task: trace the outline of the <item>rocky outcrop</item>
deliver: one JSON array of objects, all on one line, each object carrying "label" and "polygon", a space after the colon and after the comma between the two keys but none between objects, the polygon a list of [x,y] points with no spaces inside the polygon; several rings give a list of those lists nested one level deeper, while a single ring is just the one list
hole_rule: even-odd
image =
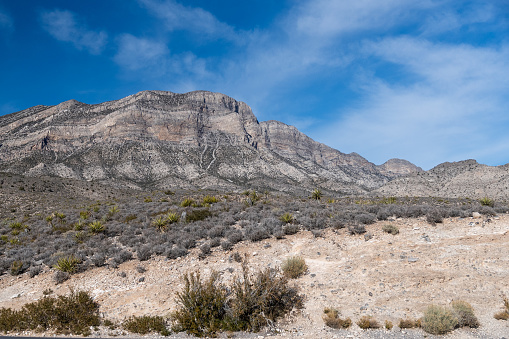
[{"label": "rocky outcrop", "polygon": [[422,168],[419,167],[406,160],[393,158],[389,160],[383,164],[376,167],[382,172],[387,175],[397,176],[408,175],[408,174],[422,172]]},{"label": "rocky outcrop", "polygon": [[407,176],[397,178],[376,190],[372,193],[383,195],[406,196],[428,196],[457,198],[461,197],[480,198],[487,197],[504,200],[509,200],[509,166],[507,165],[493,167],[477,163],[474,159],[451,163],[447,162],[439,165],[426,172],[416,172]]},{"label": "rocky outcrop", "polygon": [[316,187],[345,194],[360,194],[379,187],[391,179],[416,169],[407,163],[392,163],[384,167],[376,166],[355,153],[345,154],[313,140],[293,127],[276,121],[258,122],[248,105],[222,94],[203,91],[180,94],[158,91],[144,91],[119,100],[90,105],[71,100],[55,106],[36,106],[23,111],[0,117],[0,170],[31,176],[48,175],[87,180],[96,180],[115,185],[143,188],[165,188],[169,187],[190,188],[235,189],[249,187],[302,193]]}]

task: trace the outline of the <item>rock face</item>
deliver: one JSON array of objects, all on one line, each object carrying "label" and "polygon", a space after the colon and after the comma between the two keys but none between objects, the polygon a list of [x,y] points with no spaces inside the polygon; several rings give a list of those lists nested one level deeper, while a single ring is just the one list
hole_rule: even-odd
[{"label": "rock face", "polygon": [[144,91],[119,100],[90,105],[71,100],[55,106],[38,106],[0,117],[0,170],[31,176],[47,175],[87,180],[96,180],[115,185],[149,189],[156,188],[184,188],[235,189],[248,187],[291,192],[303,192],[316,187],[346,194],[360,194],[379,187],[395,177],[420,170],[416,166],[401,160],[392,160],[381,166],[376,166],[355,153],[345,154],[313,140],[293,127],[276,121],[258,122],[250,107],[223,94],[201,91],[180,94],[158,91]]},{"label": "rock face", "polygon": [[509,164],[495,167],[480,164],[473,160],[466,160],[464,161],[450,163],[448,162],[441,164],[426,172],[416,172],[409,175],[397,178],[378,189],[373,192],[380,195],[409,196],[465,197],[478,198],[489,197],[504,200],[509,200]]}]

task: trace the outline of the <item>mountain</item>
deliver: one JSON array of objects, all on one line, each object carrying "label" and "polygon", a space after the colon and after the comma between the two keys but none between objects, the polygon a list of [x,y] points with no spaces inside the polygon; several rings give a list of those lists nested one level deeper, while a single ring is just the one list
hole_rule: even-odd
[{"label": "mountain", "polygon": [[355,153],[346,154],[313,140],[293,127],[277,121],[258,122],[249,106],[223,94],[201,91],[180,94],[160,91],[144,91],[119,100],[91,105],[72,100],[53,106],[38,106],[0,117],[0,171],[32,176],[53,176],[102,182],[116,186],[149,189],[181,188],[186,189],[200,188],[230,190],[251,188],[303,193],[315,188],[347,194],[361,194],[379,187],[396,177],[421,170],[414,165],[402,160],[394,159],[379,167]]},{"label": "mountain", "polygon": [[477,163],[474,159],[451,163],[447,162],[439,165],[426,172],[416,172],[395,179],[372,192],[381,195],[406,196],[425,196],[448,197],[452,198],[459,197],[481,198],[486,197],[500,199],[505,201],[509,200],[509,164],[498,166],[489,166]]}]

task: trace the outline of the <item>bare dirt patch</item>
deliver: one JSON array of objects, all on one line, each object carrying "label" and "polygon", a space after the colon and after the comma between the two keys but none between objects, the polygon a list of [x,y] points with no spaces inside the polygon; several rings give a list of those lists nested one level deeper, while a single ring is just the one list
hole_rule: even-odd
[{"label": "bare dirt patch", "polygon": [[[323,309],[328,306],[338,309],[343,317],[349,317],[355,322],[364,315],[373,316],[382,325],[387,319],[397,325],[400,319],[421,317],[425,308],[430,304],[449,305],[452,300],[465,300],[472,305],[481,324],[479,329],[457,329],[448,338],[500,338],[509,335],[509,322],[494,319],[493,314],[503,309],[503,296],[509,296],[509,216],[504,214],[490,219],[452,218],[434,226],[427,224],[424,219],[400,219],[375,223],[366,228],[373,237],[369,240],[363,235],[350,235],[346,229],[323,231],[323,237],[314,237],[311,232],[304,231],[281,240],[271,239],[255,243],[245,241],[237,244],[232,251],[226,252],[218,248],[212,250],[212,255],[203,260],[198,259],[199,250],[195,249],[189,256],[175,260],[159,257],[143,262],[135,260],[124,263],[117,268],[105,267],[92,269],[75,275],[63,284],[56,286],[52,279],[53,270],[47,267],[41,275],[31,278],[26,273],[20,276],[3,275],[0,279],[0,307],[20,307],[24,304],[41,298],[44,290],[51,288],[56,295],[67,294],[70,288],[88,290],[100,304],[102,316],[118,322],[131,315],[168,315],[175,307],[175,296],[182,286],[180,278],[185,272],[198,270],[206,277],[213,269],[222,272],[222,279],[226,281],[241,273],[241,265],[230,259],[232,253],[248,254],[251,267],[256,270],[269,266],[277,268],[286,257],[297,255],[304,257],[309,268],[308,273],[294,281],[306,297],[304,309],[294,312],[277,326],[276,333],[280,336],[310,338],[382,338],[425,337],[423,330],[361,330],[355,323],[349,330],[336,330],[325,327],[322,319]],[[393,236],[381,230],[386,223],[399,227],[399,234]],[[121,335],[123,331],[102,329],[101,335]],[[236,334],[237,337],[277,335],[265,332],[258,334]],[[147,271],[140,273],[137,266],[141,266]]]}]

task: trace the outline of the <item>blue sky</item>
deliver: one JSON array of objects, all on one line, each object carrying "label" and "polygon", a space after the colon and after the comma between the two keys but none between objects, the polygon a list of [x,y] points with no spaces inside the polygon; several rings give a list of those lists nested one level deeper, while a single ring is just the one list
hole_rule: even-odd
[{"label": "blue sky", "polygon": [[472,158],[491,166],[509,163],[509,2],[505,0],[477,1],[427,0],[251,0],[95,0],[79,1],[57,0],[0,0],[0,116],[39,104],[54,105],[71,98],[90,104],[121,98],[142,90],[156,89],[182,93],[194,90],[209,90],[227,94],[250,105],[260,121],[274,119],[293,125],[313,138],[346,153],[356,152],[378,165],[393,157],[406,159],[426,169],[446,161],[457,161]]}]

